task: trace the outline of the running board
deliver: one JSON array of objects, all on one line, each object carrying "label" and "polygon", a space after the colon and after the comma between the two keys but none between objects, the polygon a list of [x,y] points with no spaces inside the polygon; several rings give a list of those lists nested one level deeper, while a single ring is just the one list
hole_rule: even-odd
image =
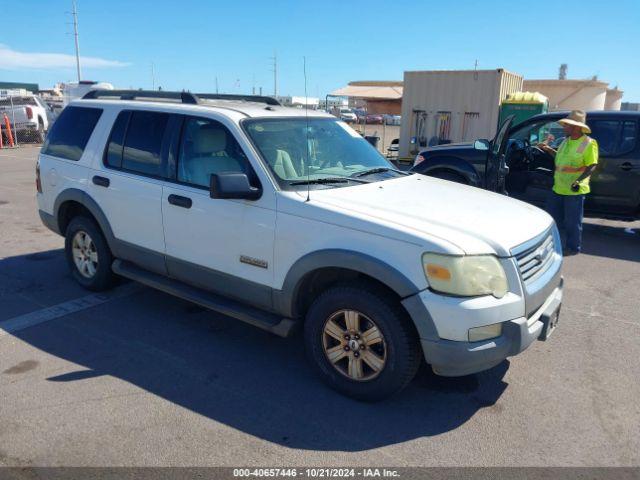
[{"label": "running board", "polygon": [[116,259],[112,265],[113,272],[119,275],[172,295],[194,303],[206,308],[237,319],[282,337],[289,337],[298,323],[294,320],[278,316],[221,296],[148,271],[126,261]]}]

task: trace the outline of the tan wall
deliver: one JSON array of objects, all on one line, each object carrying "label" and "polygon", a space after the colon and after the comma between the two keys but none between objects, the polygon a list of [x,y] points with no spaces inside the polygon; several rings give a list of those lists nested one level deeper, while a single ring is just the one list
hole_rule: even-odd
[{"label": "tan wall", "polygon": [[472,130],[481,138],[492,138],[495,134],[498,120],[500,103],[510,93],[522,90],[522,76],[499,69],[495,70],[463,71],[439,71],[405,72],[402,108],[402,123],[400,141],[400,157],[410,156],[410,138],[414,135],[415,117],[414,110],[425,110],[427,115],[426,125],[427,139],[435,134],[437,111],[451,111],[451,120],[450,139],[454,142],[462,141],[465,112],[474,112],[479,114]]},{"label": "tan wall", "polygon": [[400,115],[402,102],[401,100],[370,100],[372,99],[366,101],[367,112],[371,114],[381,114]]},{"label": "tan wall", "polygon": [[621,110],[622,103],[623,91],[616,89],[608,89],[606,92],[605,102],[604,109],[607,110]]}]

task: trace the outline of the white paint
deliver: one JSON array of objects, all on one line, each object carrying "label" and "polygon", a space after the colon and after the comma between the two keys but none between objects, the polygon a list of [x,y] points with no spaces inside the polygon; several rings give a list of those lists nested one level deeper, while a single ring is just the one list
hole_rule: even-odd
[{"label": "white paint", "polygon": [[130,295],[139,291],[142,287],[137,284],[129,284],[106,294],[92,294],[45,308],[9,319],[0,322],[0,338],[27,328],[91,308],[105,303],[114,299]]}]

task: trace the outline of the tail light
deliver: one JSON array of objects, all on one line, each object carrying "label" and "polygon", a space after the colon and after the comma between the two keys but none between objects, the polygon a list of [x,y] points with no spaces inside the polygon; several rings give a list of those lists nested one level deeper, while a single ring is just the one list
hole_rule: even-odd
[{"label": "tail light", "polygon": [[415,157],[414,162],[414,166],[416,166],[421,163],[425,160],[425,157],[423,155],[419,154]]},{"label": "tail light", "polygon": [[25,108],[27,117],[30,121],[33,117],[33,111],[31,107],[30,106],[26,106]]},{"label": "tail light", "polygon": [[40,173],[40,166],[38,161],[36,164],[36,184],[37,192],[39,193],[43,193],[42,189]]}]

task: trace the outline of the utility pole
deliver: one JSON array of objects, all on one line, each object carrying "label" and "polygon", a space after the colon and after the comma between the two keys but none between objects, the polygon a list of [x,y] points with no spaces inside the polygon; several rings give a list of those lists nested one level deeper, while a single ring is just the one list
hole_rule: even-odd
[{"label": "utility pole", "polygon": [[218,78],[216,75],[215,80],[215,90],[217,95],[219,93],[218,82]]},{"label": "utility pole", "polygon": [[274,97],[278,98],[277,97],[277,90],[278,92],[277,83],[277,54],[274,50],[274,56],[270,58],[273,62],[273,71],[272,69],[274,76]]},{"label": "utility pole", "polygon": [[152,85],[152,90],[155,90],[155,75],[154,68],[154,64],[152,61],[151,65],[151,69]]},{"label": "utility pole", "polygon": [[72,3],[73,8],[72,12],[73,20],[74,33],[75,43],[76,61],[78,82],[79,84],[81,80],[81,71],[80,62],[79,47],[78,32],[77,11],[76,0],[73,0]]}]

